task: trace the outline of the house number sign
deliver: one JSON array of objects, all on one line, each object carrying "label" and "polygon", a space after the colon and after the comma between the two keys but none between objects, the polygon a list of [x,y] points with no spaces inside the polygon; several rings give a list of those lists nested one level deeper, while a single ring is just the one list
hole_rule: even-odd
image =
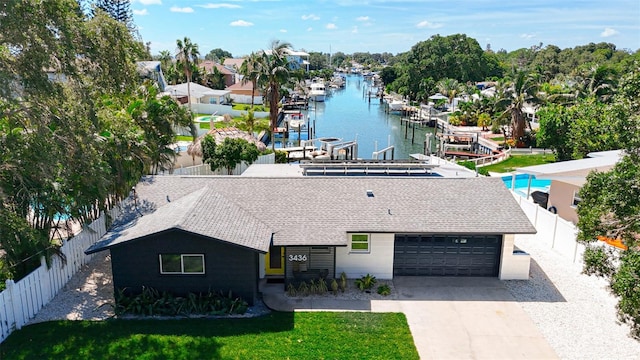
[{"label": "house number sign", "polygon": [[289,255],[287,259],[291,262],[302,262],[307,261],[307,255]]}]

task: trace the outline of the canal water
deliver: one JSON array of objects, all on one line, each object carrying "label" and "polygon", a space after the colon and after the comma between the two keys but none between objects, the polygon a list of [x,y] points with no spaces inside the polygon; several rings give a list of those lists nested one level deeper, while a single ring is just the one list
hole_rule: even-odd
[{"label": "canal water", "polygon": [[[434,129],[427,126],[416,125],[414,130],[413,124],[406,130],[406,125],[401,125],[401,115],[387,113],[385,104],[380,102],[380,98],[367,99],[366,94],[371,88],[369,81],[365,81],[362,76],[354,75],[346,75],[346,88],[329,90],[325,102],[316,103],[310,102],[309,110],[303,111],[308,115],[310,125],[315,128],[315,138],[326,137],[336,137],[346,141],[358,140],[358,157],[364,159],[371,159],[374,151],[383,149],[390,145],[394,145],[394,159],[410,159],[409,154],[424,152],[425,133],[433,133]],[[387,159],[390,159],[390,153],[387,153]],[[377,158],[382,159],[382,154]]]}]

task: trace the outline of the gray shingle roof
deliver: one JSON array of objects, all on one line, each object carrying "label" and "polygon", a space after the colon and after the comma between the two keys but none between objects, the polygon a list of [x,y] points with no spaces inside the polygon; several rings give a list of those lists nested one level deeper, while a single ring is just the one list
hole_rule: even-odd
[{"label": "gray shingle roof", "polygon": [[173,229],[177,229],[260,251],[267,252],[271,241],[272,229],[260,220],[209,187],[204,187],[174,201],[170,201],[159,207],[153,212],[136,218],[130,222],[114,228],[99,242],[88,249],[87,253],[95,252],[128,241]]},{"label": "gray shingle roof", "polygon": [[[272,231],[274,245],[286,246],[297,245],[347,245],[347,232],[487,234],[501,234],[536,233],[535,229],[499,178],[405,178],[327,177],[265,178],[223,176],[213,177],[184,176],[158,176],[144,179],[136,188],[140,200],[158,209],[155,214],[143,216],[124,239],[116,238],[93,249],[97,251],[118,242],[127,241],[136,236],[145,236],[151,229],[170,226],[170,219],[160,210],[171,204],[170,213],[177,219],[176,212],[182,212],[178,225],[188,230],[264,251],[268,248],[268,242],[263,244],[267,232]],[[162,214],[162,219],[150,220],[142,226],[142,219],[154,217]],[[373,191],[374,197],[367,197],[367,190]],[[249,234],[255,234],[260,240],[253,239]]]}]

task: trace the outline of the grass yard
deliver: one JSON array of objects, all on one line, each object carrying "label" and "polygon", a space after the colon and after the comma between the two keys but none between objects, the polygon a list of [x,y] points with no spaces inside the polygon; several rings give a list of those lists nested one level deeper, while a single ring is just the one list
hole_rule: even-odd
[{"label": "grass yard", "polygon": [[176,137],[176,141],[188,141],[190,142],[194,139],[193,138],[192,136],[178,135]]},{"label": "grass yard", "polygon": [[515,171],[516,168],[524,167],[528,166],[537,165],[555,162],[555,154],[532,154],[530,155],[513,155],[508,159],[502,162],[495,164],[486,166],[482,168],[490,172],[505,173]]},{"label": "grass yard", "polygon": [[35,324],[16,331],[0,345],[0,359],[216,359],[419,359],[404,313],[400,313],[314,312],[283,313],[275,312],[263,317],[240,319],[129,320],[91,321],[60,321]]}]

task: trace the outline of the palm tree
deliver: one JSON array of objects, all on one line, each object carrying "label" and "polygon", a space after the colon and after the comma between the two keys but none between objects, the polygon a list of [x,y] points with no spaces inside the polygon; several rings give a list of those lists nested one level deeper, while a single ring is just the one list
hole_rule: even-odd
[{"label": "palm tree", "polygon": [[184,40],[177,39],[176,42],[177,46],[176,53],[176,57],[177,63],[182,69],[186,77],[187,81],[187,86],[189,107],[191,112],[191,101],[190,84],[192,80],[193,72],[198,63],[199,57],[198,45],[191,42],[189,38],[185,37]]},{"label": "palm tree", "polygon": [[242,83],[243,85],[250,81],[252,83],[251,108],[253,108],[254,104],[255,90],[259,80],[262,75],[262,58],[259,54],[252,52],[244,61],[241,66],[240,72],[243,76]]},{"label": "palm tree", "polygon": [[614,69],[606,66],[599,65],[595,65],[580,71],[578,77],[580,89],[578,90],[582,93],[583,97],[594,97],[600,101],[606,102],[610,99],[615,91],[617,74]]},{"label": "palm tree", "polygon": [[262,56],[261,78],[263,79],[266,85],[266,91],[270,112],[270,126],[272,150],[275,146],[273,139],[279,113],[278,104],[280,100],[280,89],[281,85],[287,82],[290,76],[289,59],[286,50],[291,48],[291,44],[275,40],[271,44],[271,49],[268,51],[263,51]]},{"label": "palm tree", "polygon": [[515,79],[500,90],[496,95],[500,97],[497,102],[497,106],[504,108],[503,116],[510,115],[512,132],[511,133],[512,139],[518,141],[523,139],[527,120],[523,110],[525,104],[536,105],[539,101],[537,96],[538,88],[538,83],[536,78],[532,75],[527,74],[522,71],[515,73]]},{"label": "palm tree", "polygon": [[453,110],[453,103],[455,98],[462,90],[462,86],[457,80],[453,79],[446,78],[439,81],[436,85],[440,93],[448,98],[449,105],[451,105]]}]

